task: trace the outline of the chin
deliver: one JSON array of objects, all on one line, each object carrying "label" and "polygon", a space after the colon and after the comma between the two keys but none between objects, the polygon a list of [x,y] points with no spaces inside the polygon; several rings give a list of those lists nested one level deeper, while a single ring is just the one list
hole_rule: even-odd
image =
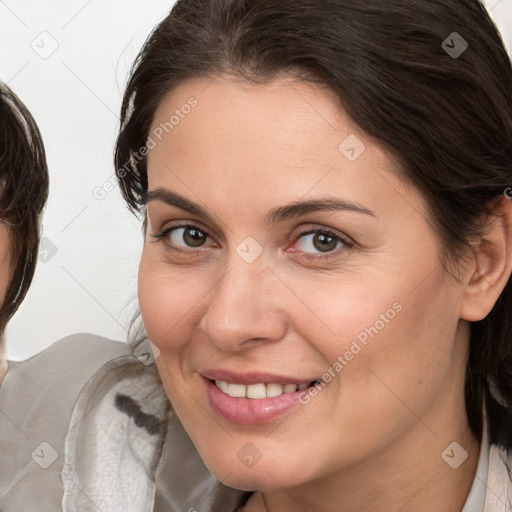
[{"label": "chin", "polygon": [[[281,484],[280,475],[270,471],[257,471],[254,469],[250,469],[246,471],[234,472],[223,478],[222,482],[229,487],[243,491],[268,491],[283,488],[294,487],[288,480]],[[214,476],[219,479],[223,477],[220,473],[214,473]]]},{"label": "chin", "polygon": [[284,488],[290,488],[307,482],[307,475],[299,475],[292,469],[298,466],[290,461],[284,462],[279,456],[275,456],[270,460],[263,455],[257,460],[257,453],[248,442],[246,450],[242,449],[241,454],[236,456],[235,460],[231,457],[226,457],[226,454],[200,454],[210,472],[227,486],[244,491],[267,491]]}]

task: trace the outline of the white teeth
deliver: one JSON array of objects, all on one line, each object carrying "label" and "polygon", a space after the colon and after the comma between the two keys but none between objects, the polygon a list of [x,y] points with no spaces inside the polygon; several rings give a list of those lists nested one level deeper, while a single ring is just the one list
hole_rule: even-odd
[{"label": "white teeth", "polygon": [[228,390],[228,394],[232,397],[234,397],[241,398],[246,397],[246,386],[242,384],[229,384]]},{"label": "white teeth", "polygon": [[266,392],[267,397],[274,397],[279,396],[283,393],[283,389],[282,385],[278,384],[270,383],[272,384],[267,384],[266,391]]},{"label": "white teeth", "polygon": [[256,399],[266,398],[266,388],[265,384],[255,384],[253,385],[249,385],[247,386],[246,395],[247,398]]},{"label": "white teeth", "polygon": [[238,384],[231,384],[225,381],[215,380],[216,386],[222,391],[232,397],[239,398],[261,399],[263,398],[280,396],[284,393],[292,393],[307,388],[310,384],[304,383],[299,385],[293,384],[287,384],[283,386],[277,383],[273,383],[265,384],[261,383],[248,385]]},{"label": "white teeth", "polygon": [[228,394],[229,385],[227,382],[223,381],[216,380],[215,382],[218,387],[226,394]]},{"label": "white teeth", "polygon": [[293,384],[289,384],[285,385],[283,390],[285,394],[286,393],[292,393],[296,392],[297,388],[297,385]]}]

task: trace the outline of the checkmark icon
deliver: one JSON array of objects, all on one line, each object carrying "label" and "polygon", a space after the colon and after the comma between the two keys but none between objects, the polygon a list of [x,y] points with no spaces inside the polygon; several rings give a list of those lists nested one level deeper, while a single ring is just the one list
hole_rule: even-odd
[{"label": "checkmark icon", "polygon": [[58,250],[57,246],[47,237],[43,237],[40,242],[39,255],[39,261],[42,263],[47,263],[57,254]]},{"label": "checkmark icon", "polygon": [[31,48],[41,59],[45,60],[51,57],[59,47],[59,44],[55,38],[47,31],[42,31],[31,43]]},{"label": "checkmark icon", "polygon": [[248,236],[237,246],[236,251],[239,256],[247,263],[251,263],[255,261],[259,257],[263,251],[263,249],[259,243],[252,237]]},{"label": "checkmark icon", "polygon": [[453,442],[442,452],[441,456],[446,463],[453,469],[457,469],[469,457],[468,453],[458,442]]},{"label": "checkmark icon", "polygon": [[43,469],[46,469],[52,465],[58,457],[58,453],[51,445],[51,444],[45,441],[41,443],[32,451],[31,456],[34,461]]},{"label": "checkmark icon", "polygon": [[444,51],[454,59],[458,58],[467,50],[469,46],[467,41],[457,32],[452,32],[442,43],[442,47]]},{"label": "checkmark icon", "polygon": [[358,138],[355,134],[350,134],[339,144],[338,149],[347,159],[351,162],[355,161],[366,149],[365,145],[362,140]]}]

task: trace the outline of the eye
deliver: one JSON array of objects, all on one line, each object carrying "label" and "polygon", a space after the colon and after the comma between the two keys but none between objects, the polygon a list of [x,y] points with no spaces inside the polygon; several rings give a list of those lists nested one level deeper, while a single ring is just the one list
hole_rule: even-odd
[{"label": "eye", "polygon": [[292,249],[293,252],[298,251],[309,253],[313,253],[321,254],[330,253],[338,249],[351,246],[350,242],[339,235],[327,229],[321,229],[309,230],[303,233],[299,233],[296,237]]},{"label": "eye", "polygon": [[168,249],[178,252],[186,252],[194,249],[203,247],[210,238],[206,231],[195,225],[183,225],[171,226],[162,230],[162,232],[158,234],[150,235],[158,241],[163,241]]},{"label": "eye", "polygon": [[208,235],[206,233],[194,226],[184,226],[182,227],[177,227],[170,229],[167,233],[171,242],[179,246],[192,247],[201,247],[205,242],[208,238]]}]

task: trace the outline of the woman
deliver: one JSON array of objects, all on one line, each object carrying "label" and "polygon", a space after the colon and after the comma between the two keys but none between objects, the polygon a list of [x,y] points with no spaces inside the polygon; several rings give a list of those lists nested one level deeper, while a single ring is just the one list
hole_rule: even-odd
[{"label": "woman", "polygon": [[[126,201],[144,219],[145,241],[139,272],[139,301],[146,332],[158,350],[157,368],[173,408],[209,470],[227,486],[247,492],[224,500],[221,510],[268,511],[499,511],[512,509],[511,459],[512,347],[511,313],[512,205],[505,192],[512,182],[512,67],[502,41],[482,4],[476,0],[389,1],[300,0],[181,0],[149,38],[136,61],[124,98],[116,156],[119,181]],[[200,489],[201,479],[183,470],[180,475],[187,489]],[[193,510],[203,507],[198,495]]]},{"label": "woman", "polygon": [[34,274],[37,259],[40,234],[40,217],[48,195],[48,173],[44,148],[39,130],[31,115],[16,95],[5,85],[0,83],[0,166],[0,354],[0,384],[7,369],[4,332],[7,323],[16,311],[26,295]]}]

